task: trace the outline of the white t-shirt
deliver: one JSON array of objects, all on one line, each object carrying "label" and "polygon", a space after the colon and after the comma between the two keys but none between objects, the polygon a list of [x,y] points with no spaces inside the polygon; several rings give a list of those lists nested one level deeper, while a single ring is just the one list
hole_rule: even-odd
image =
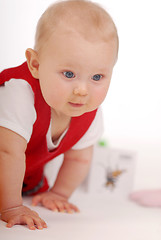
[{"label": "white t-shirt", "polygon": [[[34,105],[34,94],[30,85],[25,80],[17,79],[12,79],[6,83],[5,81],[5,86],[0,86],[0,126],[7,128],[15,132],[21,136],[26,139],[27,143],[28,143],[32,134],[33,125],[36,120],[37,116],[36,111]],[[94,120],[89,128],[82,138],[71,148],[74,149],[82,149],[88,147],[92,145],[99,139],[102,134],[103,130],[103,121],[101,109],[99,108],[97,112]],[[47,135],[47,144],[50,151],[58,146],[65,135],[68,129],[62,134],[56,143],[52,143],[51,132],[51,123]]]}]

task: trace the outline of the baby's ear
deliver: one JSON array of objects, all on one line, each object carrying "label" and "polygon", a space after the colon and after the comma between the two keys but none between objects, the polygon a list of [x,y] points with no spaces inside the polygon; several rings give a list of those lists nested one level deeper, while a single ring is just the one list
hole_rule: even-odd
[{"label": "baby's ear", "polygon": [[38,56],[36,51],[30,48],[28,48],[25,53],[27,61],[28,67],[31,73],[34,78],[39,79],[38,68],[39,70],[39,65]]}]

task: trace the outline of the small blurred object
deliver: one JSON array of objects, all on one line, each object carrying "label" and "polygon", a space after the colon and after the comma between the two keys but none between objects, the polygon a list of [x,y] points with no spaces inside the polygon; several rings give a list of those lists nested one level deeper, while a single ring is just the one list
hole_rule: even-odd
[{"label": "small blurred object", "polygon": [[136,160],[136,153],[132,151],[112,148],[108,147],[108,143],[107,140],[102,140],[95,146],[94,151],[93,162],[91,168],[87,177],[81,186],[81,189],[88,193],[92,193],[105,194],[110,195],[114,197],[126,197],[130,194],[133,189],[134,179],[134,175]]}]

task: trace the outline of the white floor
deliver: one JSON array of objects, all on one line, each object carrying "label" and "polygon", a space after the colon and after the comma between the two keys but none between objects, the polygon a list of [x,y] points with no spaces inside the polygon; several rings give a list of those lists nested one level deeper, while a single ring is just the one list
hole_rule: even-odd
[{"label": "white floor", "polygon": [[[48,223],[48,229],[31,231],[24,226],[15,226],[10,229],[5,228],[5,223],[1,221],[0,224],[0,239],[5,240],[32,240],[36,239],[43,240],[84,240],[105,240],[109,239],[116,240],[149,240],[153,239],[157,240],[161,240],[161,214],[159,209],[149,209],[138,206],[124,199],[114,200],[103,196],[93,196],[76,194],[71,200],[81,208],[81,212],[76,214],[55,213],[40,207],[31,207],[35,210],[38,211],[40,215]],[[30,199],[25,199],[25,204],[30,206]]]},{"label": "white floor", "polygon": [[[116,240],[161,240],[161,213],[160,209],[140,207],[128,200],[127,195],[132,182],[134,183],[133,188],[134,189],[153,187],[157,186],[159,179],[158,173],[161,171],[155,171],[156,166],[151,163],[152,160],[158,162],[159,156],[159,148],[153,147],[143,147],[137,149],[137,159],[132,159],[131,163],[127,164],[127,170],[132,174],[128,176],[127,171],[117,179],[115,189],[111,190],[103,188],[102,182],[96,185],[95,175],[96,173],[95,162],[97,158],[101,160],[106,156],[105,150],[97,149],[94,156],[95,161],[90,174],[83,186],[88,192],[87,194],[80,189],[73,194],[71,201],[80,208],[81,212],[77,214],[54,213],[41,207],[31,207],[48,223],[48,228],[43,230],[29,231],[26,226],[15,226],[11,229],[7,229],[4,222],[0,221],[0,240],[32,240],[36,239],[57,240],[105,240],[109,239]],[[30,206],[31,198],[25,198],[24,203],[28,206]],[[117,166],[119,169],[126,168],[120,162]],[[104,179],[100,175],[101,182]],[[125,183],[130,181],[130,185]],[[98,186],[93,189],[93,185]],[[135,160],[137,163],[133,164]],[[100,186],[100,189],[96,188]],[[49,169],[51,170],[51,165]]]}]

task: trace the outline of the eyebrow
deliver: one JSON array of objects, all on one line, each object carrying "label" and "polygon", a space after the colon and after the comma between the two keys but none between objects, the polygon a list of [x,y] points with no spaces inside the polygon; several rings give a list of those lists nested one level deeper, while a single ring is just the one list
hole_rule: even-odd
[{"label": "eyebrow", "polygon": [[[64,64],[58,65],[58,67],[63,68],[68,68],[66,69],[70,68],[74,68],[76,67],[72,64],[66,63],[68,64]],[[97,68],[97,72],[106,72],[108,70],[108,66],[105,68]],[[95,69],[96,69],[96,68],[95,67]]]},{"label": "eyebrow", "polygon": [[108,69],[108,67],[104,68],[98,68],[99,72],[106,72]]},{"label": "eyebrow", "polygon": [[68,61],[68,63],[59,64],[58,67],[62,67],[61,68],[65,66],[66,67],[68,68],[69,66],[69,68],[72,67],[74,68],[75,67],[72,63],[71,65]]},{"label": "eyebrow", "polygon": [[[72,64],[64,62],[64,64],[59,64],[58,67],[65,70],[73,70],[73,71],[77,68],[78,70],[79,66],[76,67],[75,65],[71,63]],[[108,68],[108,64],[106,68],[105,66],[105,68],[100,66],[100,69],[99,67],[95,67],[94,70],[94,74],[107,74],[109,72]]]}]

